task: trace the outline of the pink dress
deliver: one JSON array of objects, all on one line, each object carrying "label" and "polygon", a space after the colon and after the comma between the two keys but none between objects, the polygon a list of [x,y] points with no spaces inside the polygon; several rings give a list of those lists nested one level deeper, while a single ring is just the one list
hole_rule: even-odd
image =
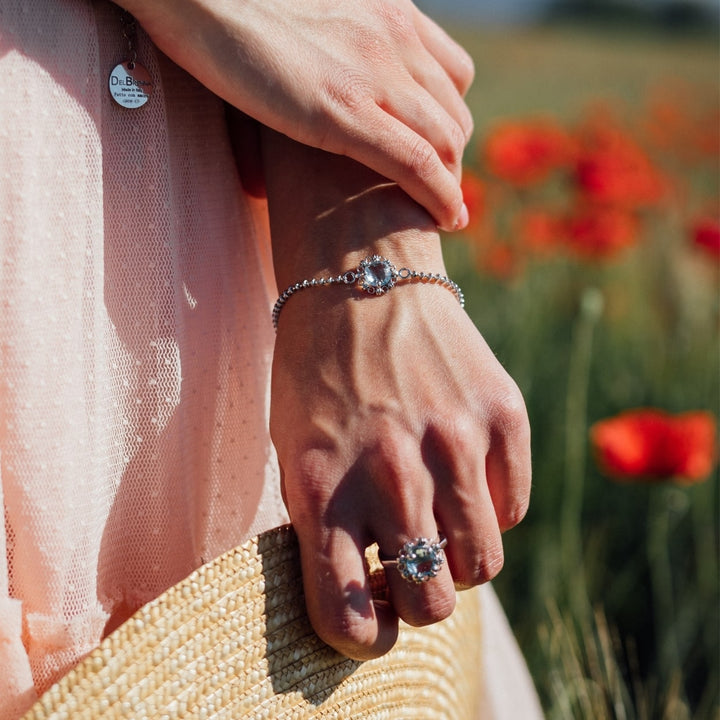
[{"label": "pink dress", "polygon": [[154,49],[140,30],[137,56],[156,82],[153,95],[143,109],[121,109],[110,97],[107,86],[110,69],[128,58],[120,12],[113,4],[88,0],[3,0],[0,10],[0,492],[6,521],[0,532],[0,719],[14,718],[130,614],[202,564],[250,536],[286,521],[276,461],[268,435],[269,374],[274,334],[269,314],[275,297],[265,208],[243,191],[229,143],[222,102]]}]

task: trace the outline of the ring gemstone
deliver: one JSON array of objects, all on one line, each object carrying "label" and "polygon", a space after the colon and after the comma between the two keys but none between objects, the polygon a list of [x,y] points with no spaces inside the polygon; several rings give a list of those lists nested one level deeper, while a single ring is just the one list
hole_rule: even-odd
[{"label": "ring gemstone", "polygon": [[446,541],[436,542],[426,538],[418,538],[405,543],[398,555],[397,561],[400,574],[405,580],[417,583],[423,583],[437,575],[444,561],[443,547]]}]

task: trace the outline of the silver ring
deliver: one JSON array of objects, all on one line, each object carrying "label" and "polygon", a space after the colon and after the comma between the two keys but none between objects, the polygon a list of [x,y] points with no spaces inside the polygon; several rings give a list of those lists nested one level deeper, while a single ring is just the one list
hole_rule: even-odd
[{"label": "silver ring", "polygon": [[444,554],[443,550],[447,543],[447,539],[443,537],[433,540],[423,537],[419,537],[406,542],[400,550],[396,559],[381,561],[384,567],[396,567],[403,579],[409,582],[418,584],[423,583],[436,576],[444,562]]}]

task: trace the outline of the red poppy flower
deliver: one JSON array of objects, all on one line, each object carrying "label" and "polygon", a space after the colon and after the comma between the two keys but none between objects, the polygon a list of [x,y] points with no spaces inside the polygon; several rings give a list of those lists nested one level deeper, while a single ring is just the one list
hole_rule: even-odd
[{"label": "red poppy flower", "polygon": [[485,249],[478,259],[477,264],[477,269],[481,272],[491,276],[502,281],[510,281],[520,275],[523,269],[523,263],[521,258],[514,247],[506,243],[497,241]]},{"label": "red poppy flower", "polygon": [[620,480],[673,480],[687,484],[703,480],[712,472],[717,456],[716,434],[717,430],[715,418],[710,412],[696,411],[673,415],[658,409],[647,408],[627,411],[616,416],[598,422],[591,428],[590,437],[599,467],[605,474]]},{"label": "red poppy flower", "polygon": [[591,205],[579,209],[564,220],[564,236],[567,246],[578,255],[587,259],[610,259],[624,249],[636,243],[638,236],[638,223],[635,217],[627,211],[612,207]]},{"label": "red poppy flower", "polygon": [[694,88],[676,80],[665,78],[658,86],[651,89],[648,95],[646,116],[641,125],[643,137],[665,152],[687,162],[697,161],[707,157],[716,163],[720,150],[720,113],[717,98],[710,87],[707,92],[699,92]]},{"label": "red poppy flower", "polygon": [[494,276],[501,279],[509,279],[515,276],[519,270],[519,262],[516,254],[510,246],[506,245],[497,245],[490,249],[485,259],[485,268]]},{"label": "red poppy flower", "polygon": [[562,128],[548,120],[538,120],[526,122],[506,122],[496,127],[487,137],[484,149],[487,166],[492,174],[517,186],[528,186],[544,180],[553,170],[569,166],[572,158],[572,142],[569,136]]},{"label": "red poppy flower", "polygon": [[643,124],[642,129],[645,137],[660,148],[667,151],[674,151],[679,143],[687,143],[689,136],[688,132],[691,128],[690,118],[678,98],[658,94],[649,102],[648,115]]},{"label": "red poppy flower", "polygon": [[697,246],[715,257],[720,257],[720,223],[717,219],[711,218],[705,218],[696,222],[692,229],[692,237],[694,242]]},{"label": "red poppy flower", "polygon": [[576,183],[585,199],[595,203],[610,204],[627,208],[636,208],[656,205],[665,195],[667,182],[646,154],[631,137],[609,121],[604,124],[595,123],[581,130],[581,139],[575,174]]},{"label": "red poppy flower", "polygon": [[556,251],[562,244],[565,230],[562,218],[552,212],[541,209],[530,209],[521,213],[518,219],[518,233],[523,246],[532,252],[542,255]]}]

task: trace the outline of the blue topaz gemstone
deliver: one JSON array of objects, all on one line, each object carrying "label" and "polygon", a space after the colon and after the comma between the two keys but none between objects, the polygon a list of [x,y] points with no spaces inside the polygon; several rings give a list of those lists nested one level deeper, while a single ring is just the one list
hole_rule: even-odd
[{"label": "blue topaz gemstone", "polygon": [[358,275],[362,289],[372,294],[381,294],[388,290],[394,286],[398,276],[394,267],[390,261],[380,256],[376,255],[363,260],[360,264],[358,270]]},{"label": "blue topaz gemstone", "polygon": [[417,583],[425,582],[437,575],[444,561],[443,543],[435,542],[427,538],[419,538],[405,543],[398,556],[398,569],[401,575],[405,580]]}]

